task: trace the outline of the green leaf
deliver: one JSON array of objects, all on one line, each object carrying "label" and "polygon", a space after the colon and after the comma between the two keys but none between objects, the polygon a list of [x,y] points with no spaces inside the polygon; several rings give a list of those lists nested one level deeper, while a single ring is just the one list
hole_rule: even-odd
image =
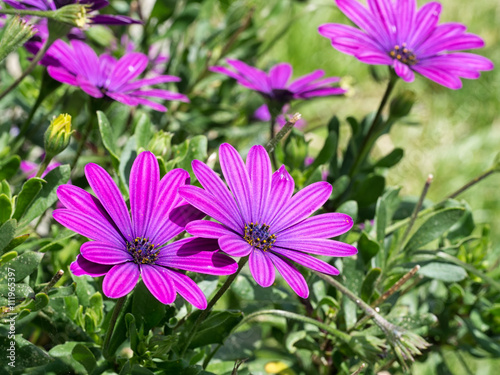
[{"label": "green leaf", "polygon": [[14,219],[19,220],[23,215],[29,206],[35,199],[42,188],[43,184],[46,183],[44,179],[34,177],[29,179],[24,183],[21,191],[18,197],[16,202],[16,206],[13,217]]},{"label": "green leaf", "polygon": [[385,179],[383,176],[375,174],[368,175],[357,187],[356,191],[353,195],[353,199],[357,201],[360,207],[366,207],[376,202],[378,198],[382,195],[385,187]]},{"label": "green leaf", "polygon": [[81,344],[76,344],[73,348],[71,352],[72,357],[77,361],[83,365],[89,374],[97,367],[96,359],[93,354],[85,345]]},{"label": "green leaf", "polygon": [[192,161],[196,159],[201,161],[205,161],[207,157],[207,152],[208,142],[206,137],[202,135],[198,135],[186,141],[187,143],[187,151],[185,157],[177,163],[177,166],[184,169],[188,171],[191,177],[191,182],[195,181],[196,177],[193,172],[191,165]]},{"label": "green leaf", "polygon": [[5,252],[10,251],[14,249],[22,244],[29,238],[29,234],[23,234],[25,235],[18,236],[12,239],[8,245],[3,251]]},{"label": "green leaf", "polygon": [[[25,298],[31,297],[29,296],[34,297],[34,293],[33,289],[28,286],[30,285],[24,284],[15,284],[14,292],[15,294],[15,298],[17,301],[27,299]],[[8,298],[9,289],[9,285],[7,284],[0,284],[0,296],[7,298]]]},{"label": "green leaf", "polygon": [[12,240],[14,238],[17,225],[17,221],[15,219],[11,219],[7,221],[1,226],[0,227],[0,251],[4,250],[9,244]]},{"label": "green leaf", "polygon": [[165,315],[165,305],[158,301],[151,293],[144,284],[142,281],[135,288],[132,301],[132,313],[136,319],[138,327],[143,326],[145,332],[158,325],[158,324]]},{"label": "green leaf", "polygon": [[376,283],[382,272],[383,271],[379,268],[374,268],[370,270],[365,278],[361,287],[360,295],[361,299],[368,302],[370,299],[375,289]]},{"label": "green leaf", "polygon": [[[15,357],[15,369],[18,373],[23,370],[47,364],[54,360],[50,357],[48,353],[24,339],[20,333],[14,337]],[[7,353],[11,346],[12,338],[5,336],[0,336],[0,352],[5,354],[0,357],[0,366],[5,366],[10,360],[5,353]],[[24,370],[22,373],[26,374],[30,372]]]},{"label": "green leaf", "polygon": [[144,113],[142,113],[136,123],[135,128],[135,133],[134,133],[136,140],[136,144],[138,152],[142,149],[147,150],[148,145],[151,140],[153,136],[154,130],[151,123],[150,119],[148,115]]},{"label": "green leaf", "polygon": [[0,284],[7,283],[8,276],[9,272],[13,272],[15,275],[10,277],[14,277],[15,282],[19,282],[36,270],[44,254],[35,252],[26,252],[15,258],[9,261],[0,267]]},{"label": "green leaf", "polygon": [[0,194],[0,225],[1,225],[11,218],[12,211],[12,203],[8,196],[4,194]]},{"label": "green leaf", "polygon": [[419,275],[425,276],[433,279],[440,280],[446,282],[457,282],[462,280],[467,277],[467,272],[460,266],[447,263],[439,262],[431,262],[421,267],[419,271]]},{"label": "green leaf", "polygon": [[29,304],[24,307],[32,312],[40,310],[46,307],[49,303],[49,299],[46,293],[40,293],[36,294],[35,299],[31,301],[30,302]]},{"label": "green leaf", "polygon": [[345,202],[340,206],[338,207],[336,211],[342,213],[344,213],[348,215],[352,218],[354,222],[356,222],[358,214],[358,206],[357,202],[353,200],[350,200]]},{"label": "green leaf", "polygon": [[332,156],[336,154],[338,137],[336,133],[329,133],[329,134],[325,142],[323,147],[318,155],[311,164],[307,168],[304,174],[306,181],[310,177],[315,170],[321,165],[327,163],[332,157]]},{"label": "green leaf", "polygon": [[[227,310],[223,311],[212,311],[210,314],[200,326],[190,345],[190,348],[194,348],[216,343],[221,345],[234,327],[243,319],[243,315],[241,311],[231,310]],[[197,318],[198,314],[193,314],[193,318]]]},{"label": "green leaf", "polygon": [[8,196],[10,199],[12,196],[12,195],[9,183],[5,180],[2,180],[0,184],[0,194],[4,194]]},{"label": "green leaf", "polygon": [[335,199],[341,196],[346,190],[349,186],[350,182],[350,178],[346,175],[342,175],[333,182],[332,187],[332,193],[330,199]]},{"label": "green leaf", "polygon": [[404,251],[412,251],[420,248],[438,238],[457,222],[461,218],[465,211],[464,208],[447,208],[449,209],[444,209],[430,215],[411,237],[406,244]]},{"label": "green leaf", "polygon": [[0,180],[7,180],[14,176],[18,170],[20,165],[20,158],[18,155],[14,155],[2,161],[0,161]]},{"label": "green leaf", "polygon": [[119,164],[119,153],[116,147],[116,140],[114,135],[113,130],[106,115],[102,111],[97,111],[98,124],[101,137],[103,144],[106,149],[110,154],[112,158],[112,162]]},{"label": "green leaf", "polygon": [[[343,259],[343,274],[347,276],[343,282],[346,287],[359,296],[359,291],[364,277],[364,273],[360,261],[350,257]],[[354,327],[354,326],[357,321],[357,305],[351,300],[344,295],[342,298],[342,302],[346,326],[348,330]]]},{"label": "green leaf", "polygon": [[394,150],[374,164],[374,167],[377,167],[390,168],[395,165],[403,158],[404,154],[404,153],[403,149],[399,148],[395,148]]},{"label": "green leaf", "polygon": [[381,246],[378,242],[371,239],[368,236],[365,232],[362,232],[360,237],[358,241],[358,245],[357,247],[360,254],[364,262],[367,263],[381,250]]},{"label": "green leaf", "polygon": [[42,188],[34,201],[33,201],[25,212],[22,220],[19,225],[21,227],[28,225],[33,220],[40,216],[51,206],[58,200],[56,193],[58,186],[67,183],[70,178],[71,170],[69,165],[61,165],[50,171],[44,178],[47,183]]}]

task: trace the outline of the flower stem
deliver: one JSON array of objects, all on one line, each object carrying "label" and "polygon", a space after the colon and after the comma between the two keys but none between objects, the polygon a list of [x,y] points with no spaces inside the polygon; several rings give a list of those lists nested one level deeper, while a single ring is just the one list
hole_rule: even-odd
[{"label": "flower stem", "polygon": [[206,309],[202,311],[196,320],[187,338],[183,349],[181,352],[180,357],[182,358],[187,350],[193,338],[196,334],[198,330],[199,326],[208,315],[213,307],[226,291],[236,278],[248,260],[248,256],[247,256],[240,259],[238,263],[238,267],[237,271],[229,276],[213,298],[209,302]]},{"label": "flower stem", "polygon": [[119,315],[125,303],[127,296],[123,296],[117,300],[116,304],[115,304],[113,312],[104,342],[102,347],[103,349],[103,354],[104,358],[108,359],[109,357],[109,352],[108,354],[110,340],[112,335]]},{"label": "flower stem", "polygon": [[450,195],[442,201],[441,202],[436,205],[439,206],[443,204],[449,199],[453,199],[474,185],[489,176],[497,171],[495,168],[492,168],[475,178],[470,181]]},{"label": "flower stem", "polygon": [[34,70],[40,60],[44,57],[45,53],[55,40],[48,38],[41,49],[40,49],[31,62],[27,69],[23,72],[21,76],[16,79],[11,85],[0,94],[0,101],[9,93],[21,83],[24,78]]},{"label": "flower stem", "polygon": [[360,149],[356,156],[356,158],[351,168],[349,175],[351,177],[357,173],[360,166],[364,161],[369,153],[378,136],[378,134],[381,129],[379,129],[378,124],[382,117],[382,113],[389,98],[397,82],[398,77],[391,69],[389,81],[385,92],[378,109],[376,114],[373,120],[367,133],[363,139]]},{"label": "flower stem", "polygon": [[[272,114],[271,113],[270,128],[270,136],[269,141],[273,140],[275,137],[275,132],[276,116]],[[277,169],[277,161],[276,156],[274,151],[270,152],[269,152],[271,159],[272,165],[275,170]]]},{"label": "flower stem", "polygon": [[43,161],[39,168],[37,172],[36,177],[41,177],[43,173],[46,169],[48,166],[52,158],[51,156],[50,156],[46,153],[44,157]]},{"label": "flower stem", "polygon": [[268,153],[271,154],[274,150],[277,145],[293,127],[295,124],[301,117],[300,113],[296,113],[291,117],[276,135],[266,144],[265,148]]},{"label": "flower stem", "polygon": [[427,179],[425,183],[424,187],[422,191],[418,202],[414,209],[414,210],[411,216],[410,221],[406,230],[400,242],[401,246],[401,250],[402,249],[409,234],[417,218],[419,212],[423,204],[425,197],[426,196],[433,179],[433,175],[431,174],[430,174]]},{"label": "flower stem", "polygon": [[50,282],[43,288],[41,292],[47,294],[54,285],[60,280],[64,273],[64,271],[63,270],[59,270],[52,278]]}]

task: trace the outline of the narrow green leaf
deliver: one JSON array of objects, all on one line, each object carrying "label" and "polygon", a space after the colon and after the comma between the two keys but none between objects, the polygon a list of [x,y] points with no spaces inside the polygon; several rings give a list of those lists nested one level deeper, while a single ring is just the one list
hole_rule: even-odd
[{"label": "narrow green leaf", "polygon": [[10,219],[4,223],[0,227],[0,251],[5,251],[3,250],[7,247],[14,237],[17,226],[17,221],[14,219]]},{"label": "narrow green leaf", "polygon": [[307,168],[305,172],[305,176],[306,180],[310,177],[313,172],[321,165],[327,163],[337,151],[337,145],[338,137],[336,133],[330,133],[326,139],[323,147],[318,155],[311,164]]},{"label": "narrow green leaf", "polygon": [[403,149],[399,148],[395,148],[394,150],[389,153],[389,154],[382,158],[374,164],[374,167],[377,167],[390,168],[397,164],[403,157],[404,153]]},{"label": "narrow green leaf", "polygon": [[377,281],[383,271],[379,268],[374,268],[370,270],[365,278],[361,287],[360,295],[361,299],[367,302],[369,302],[370,299],[374,292]]},{"label": "narrow green leaf", "polygon": [[[34,345],[29,341],[24,339],[21,334],[17,334],[13,341],[10,337],[4,336],[0,336],[0,351],[5,354],[2,359],[2,365],[8,360],[7,354],[11,346],[11,342],[14,341],[15,351],[15,355],[13,361],[15,367],[16,373],[21,373],[25,374],[30,373],[24,369],[45,365],[53,361],[49,354],[42,349]],[[14,367],[8,367],[11,369]]]},{"label": "narrow green leaf", "polygon": [[25,235],[18,236],[12,239],[8,245],[5,249],[2,250],[5,252],[10,251],[14,249],[22,244],[29,238],[29,234],[23,234]]},{"label": "narrow green leaf", "polygon": [[382,244],[385,238],[385,231],[388,220],[387,215],[386,205],[384,200],[381,196],[377,201],[376,208],[375,222],[376,232],[376,238],[379,243]]},{"label": "narrow green leaf", "polygon": [[421,267],[419,271],[419,275],[425,276],[433,279],[440,280],[446,282],[457,282],[462,280],[467,277],[467,272],[460,266],[447,263],[439,262],[431,262]]},{"label": "narrow green leaf", "polygon": [[382,195],[385,187],[385,179],[382,175],[372,174],[366,177],[357,187],[353,197],[358,203],[360,207],[366,207],[376,202],[378,198]]},{"label": "narrow green leaf", "polygon": [[110,124],[108,119],[104,113],[100,111],[97,111],[98,124],[103,144],[106,149],[110,154],[112,158],[119,162],[118,151],[116,148],[116,140],[114,136],[113,130]]},{"label": "narrow green leaf", "polygon": [[[190,345],[190,348],[195,348],[215,343],[222,344],[224,340],[238,323],[243,319],[243,315],[241,311],[229,310],[223,311],[212,311],[210,314],[200,326]],[[192,314],[197,316],[199,314]]]},{"label": "narrow green leaf", "polygon": [[133,295],[132,304],[132,313],[136,319],[138,327],[142,326],[146,332],[157,325],[165,315],[165,305],[160,302],[151,294],[142,281],[136,287]]},{"label": "narrow green leaf", "polygon": [[91,351],[84,344],[78,344],[73,347],[71,354],[74,359],[83,365],[89,374],[96,368],[97,364],[96,359]]},{"label": "narrow green leaf", "polygon": [[420,248],[438,238],[449,229],[461,218],[465,211],[464,208],[458,208],[449,208],[441,210],[429,216],[425,222],[421,225],[408,241],[405,247],[405,251],[412,251]]},{"label": "narrow green leaf", "polygon": [[10,198],[12,198],[12,195],[9,183],[5,180],[2,180],[0,186],[0,194],[4,194],[8,196]]},{"label": "narrow green leaf", "polygon": [[0,225],[1,225],[11,218],[12,211],[12,203],[8,196],[5,194],[0,194]]},{"label": "narrow green leaf", "polygon": [[364,262],[367,263],[380,251],[381,247],[380,243],[369,238],[365,232],[362,232],[360,237],[358,241],[358,245],[357,247],[360,254]]},{"label": "narrow green leaf", "polygon": [[29,206],[35,199],[42,188],[43,184],[45,184],[45,180],[40,178],[34,177],[29,179],[24,183],[21,191],[18,197],[16,202],[16,206],[13,217],[14,219],[19,220],[23,215],[26,211]]},{"label": "narrow green leaf", "polygon": [[[18,283],[19,284],[15,284],[14,292],[15,294],[15,299],[18,301],[23,300],[29,297],[29,296],[34,297],[35,295],[33,289],[29,287],[30,286],[26,284],[22,284]],[[10,290],[9,289],[9,285],[7,284],[0,284],[0,296],[5,297],[3,298],[8,298],[8,294]]]},{"label": "narrow green leaf", "polygon": [[140,148],[147,150],[147,147],[153,136],[154,130],[151,123],[150,117],[146,113],[142,113],[139,118],[135,126],[135,131],[134,136],[135,134],[137,150],[139,151]]},{"label": "narrow green leaf", "polygon": [[191,182],[195,181],[196,177],[193,172],[191,166],[192,160],[196,160],[195,159],[203,161],[207,158],[207,152],[208,142],[206,136],[200,135],[192,138],[188,140],[187,148],[186,153],[184,158],[178,162],[177,166],[186,170],[190,173],[191,178]]},{"label": "narrow green leaf", "polygon": [[350,178],[346,175],[342,175],[333,182],[332,187],[332,193],[330,199],[335,199],[341,196],[346,190],[349,186],[350,182]]},{"label": "narrow green leaf", "polygon": [[36,270],[44,254],[35,252],[26,252],[15,258],[9,261],[0,267],[0,284],[7,283],[8,275],[13,270],[15,282],[19,282]]},{"label": "narrow green leaf", "polygon": [[61,165],[50,171],[43,179],[47,182],[42,188],[34,201],[30,205],[25,212],[22,220],[19,225],[21,227],[28,225],[31,221],[42,215],[45,211],[57,201],[57,193],[56,193],[58,186],[67,183],[70,178],[71,170],[69,165]]}]

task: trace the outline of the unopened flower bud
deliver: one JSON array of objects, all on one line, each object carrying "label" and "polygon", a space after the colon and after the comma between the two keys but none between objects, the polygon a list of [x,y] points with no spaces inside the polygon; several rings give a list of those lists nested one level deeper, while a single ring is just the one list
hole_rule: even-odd
[{"label": "unopened flower bud", "polygon": [[171,141],[173,134],[168,132],[158,131],[154,135],[148,145],[148,150],[152,152],[157,156],[162,156],[165,160],[169,158],[171,151]]},{"label": "unopened flower bud", "polygon": [[54,11],[53,19],[57,21],[81,28],[84,28],[85,25],[89,23],[89,19],[87,17],[87,9],[85,5],[79,4],[71,4],[60,8]]},{"label": "unopened flower bud", "polygon": [[36,29],[32,25],[27,22],[23,20],[18,16],[14,16],[5,28],[5,30],[0,41],[0,62],[10,53],[22,45],[36,33]]},{"label": "unopened flower bud", "polygon": [[64,150],[68,146],[70,141],[70,137],[72,133],[71,128],[71,116],[68,114],[62,114],[57,117],[53,119],[46,132],[44,138],[45,152],[51,157],[55,156]]},{"label": "unopened flower bud", "polygon": [[409,90],[405,90],[393,99],[390,104],[390,116],[396,118],[400,118],[406,116],[410,113],[412,107],[415,102],[416,98],[415,92]]}]

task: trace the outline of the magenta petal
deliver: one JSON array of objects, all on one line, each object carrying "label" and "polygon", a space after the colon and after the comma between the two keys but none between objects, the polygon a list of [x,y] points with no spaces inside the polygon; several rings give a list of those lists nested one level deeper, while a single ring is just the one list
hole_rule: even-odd
[{"label": "magenta petal", "polygon": [[224,177],[236,199],[245,222],[249,222],[252,221],[252,188],[245,164],[235,148],[229,144],[223,143],[219,149],[219,155],[220,163]]},{"label": "magenta petal", "polygon": [[138,265],[132,262],[126,262],[128,263],[113,266],[104,278],[102,286],[104,294],[110,298],[119,298],[127,294],[133,290],[139,278],[140,273]]},{"label": "magenta petal", "polygon": [[409,66],[403,63],[398,60],[394,60],[393,64],[396,74],[404,80],[404,81],[409,82],[413,82],[414,78],[414,74],[412,70],[411,70]]},{"label": "magenta petal", "polygon": [[94,85],[98,83],[100,78],[99,65],[99,60],[94,50],[85,43],[81,41],[77,40],[72,40],[70,42],[75,54],[78,58],[73,62],[78,65],[78,72],[82,74],[89,82],[89,83]]},{"label": "magenta petal", "polygon": [[76,80],[76,76],[65,69],[61,67],[48,66],[47,71],[52,78],[57,81],[68,84],[74,86],[78,86],[78,84]]},{"label": "magenta petal", "polygon": [[[123,238],[104,208],[97,198],[80,188],[69,184],[58,186],[57,193],[58,197],[63,205],[69,210],[79,212],[86,215],[91,216],[94,220],[98,221],[100,225],[104,226],[109,233],[113,233],[111,237],[113,243],[117,242],[119,243],[123,242]],[[110,238],[105,242],[109,242]]]},{"label": "magenta petal", "polygon": [[285,63],[281,63],[274,66],[270,69],[269,74],[272,89],[285,89],[286,85],[292,74],[292,68],[290,64]]},{"label": "magenta petal", "polygon": [[414,49],[417,49],[420,44],[427,39],[427,38],[434,30],[439,20],[439,18],[442,8],[441,4],[437,2],[430,2],[423,5],[418,11],[416,15],[415,24],[416,27],[412,33],[408,42],[408,45],[415,46]]},{"label": "magenta petal", "polygon": [[173,281],[176,289],[178,293],[190,303],[194,306],[199,309],[206,309],[207,305],[206,297],[196,283],[187,276],[181,273],[174,270],[168,270],[169,274]]},{"label": "magenta petal", "polygon": [[194,186],[184,186],[179,188],[179,194],[187,201],[195,207],[218,221],[228,227],[237,232],[243,231],[242,230],[240,222],[236,222],[233,216],[213,195],[202,189]]},{"label": "magenta petal", "polygon": [[393,2],[390,0],[368,0],[368,5],[371,12],[374,18],[381,27],[378,28],[385,31],[386,39],[393,45],[397,44],[396,33],[396,21],[394,18],[394,13]]},{"label": "magenta petal", "polygon": [[323,70],[316,70],[304,76],[300,77],[291,83],[288,88],[291,92],[295,92],[303,90],[306,87],[312,82],[324,76],[324,74],[325,74]]},{"label": "magenta petal", "polygon": [[261,220],[268,225],[278,213],[281,212],[284,206],[292,195],[294,190],[294,181],[291,175],[289,174],[284,165],[282,165],[277,171],[273,173],[272,177],[270,195],[273,198],[269,200],[269,205],[263,215]]},{"label": "magenta petal", "polygon": [[123,56],[116,64],[113,71],[109,77],[112,77],[111,81],[107,87],[111,91],[117,91],[124,85],[129,81],[140,75],[146,68],[148,63],[148,59],[147,56],[141,53],[130,53]]},{"label": "magenta petal", "polygon": [[71,263],[70,267],[70,271],[76,276],[88,275],[93,277],[97,277],[102,276],[108,273],[108,272],[112,267],[111,265],[107,265],[99,264],[92,262],[86,259],[81,255],[78,255],[75,261]]},{"label": "magenta petal", "polygon": [[295,293],[302,298],[307,298],[309,294],[309,289],[307,284],[304,278],[300,272],[291,264],[287,261],[274,254],[270,253],[268,254],[276,268]]},{"label": "magenta petal", "polygon": [[163,83],[172,82],[176,82],[181,81],[179,77],[167,75],[160,76],[148,78],[136,80],[123,86],[121,89],[125,92],[136,90],[146,86],[150,86]]},{"label": "magenta petal", "polygon": [[88,181],[92,189],[97,196],[109,215],[128,241],[133,239],[133,235],[129,213],[120,191],[111,177],[103,168],[93,163],[90,163],[85,166],[85,173]]},{"label": "magenta petal", "polygon": [[413,66],[413,69],[420,74],[442,85],[451,89],[459,89],[462,87],[462,83],[457,75],[453,75],[437,66],[423,66],[416,64],[418,65]]},{"label": "magenta petal", "polygon": [[253,277],[258,284],[263,287],[267,287],[271,286],[274,282],[275,278],[275,271],[273,263],[271,259],[267,253],[258,249],[254,249],[250,254],[249,261],[249,265],[250,271]]},{"label": "magenta petal", "polygon": [[351,256],[357,253],[357,249],[353,246],[345,243],[333,240],[316,238],[299,238],[295,239],[291,238],[287,239],[282,239],[278,236],[273,248],[277,247],[282,248],[291,249],[303,252],[321,255],[338,257]]},{"label": "magenta petal", "polygon": [[238,257],[242,257],[248,255],[253,249],[253,247],[245,241],[242,237],[235,234],[227,234],[227,235],[220,237],[218,241],[221,250],[228,254],[232,256]]},{"label": "magenta petal", "polygon": [[125,242],[123,238],[117,236],[116,231],[110,228],[103,220],[98,217],[87,215],[67,209],[55,209],[52,214],[56,221],[75,232],[90,239],[116,245],[124,244]]},{"label": "magenta petal", "polygon": [[251,190],[253,194],[252,201],[252,222],[262,222],[263,215],[268,206],[268,202],[271,185],[272,171],[269,155],[263,146],[257,145],[251,148],[247,157],[246,166],[251,180],[252,186]]},{"label": "magenta petal", "polygon": [[216,222],[205,220],[196,220],[188,223],[186,227],[186,231],[190,234],[197,237],[210,238],[217,239],[232,232],[222,225]]},{"label": "magenta petal", "polygon": [[110,265],[118,264],[133,260],[131,254],[127,252],[125,246],[121,247],[115,245],[111,245],[106,243],[90,241],[83,244],[80,249],[82,255],[89,261],[101,264]]},{"label": "magenta petal", "polygon": [[398,43],[402,43],[408,40],[408,37],[415,26],[414,26],[416,11],[416,0],[398,0],[395,4],[395,9],[397,28],[399,39]]},{"label": "magenta petal", "polygon": [[310,185],[301,190],[290,199],[283,210],[279,212],[269,225],[271,226],[273,232],[278,232],[288,227],[305,219],[318,209],[327,201],[331,194],[332,190],[332,186],[328,182],[321,181]]},{"label": "magenta petal", "polygon": [[176,299],[176,292],[174,284],[169,271],[165,268],[154,265],[140,265],[141,273],[144,283],[153,296],[159,300],[162,304],[171,304]]},{"label": "magenta petal", "polygon": [[340,273],[336,268],[325,262],[312,256],[296,251],[273,247],[272,251],[285,257],[306,267],[316,271],[328,274],[337,275]]},{"label": "magenta petal", "polygon": [[302,222],[282,231],[277,234],[279,240],[286,239],[294,239],[298,237],[313,238],[330,238],[338,236],[346,232],[352,228],[353,224],[352,218],[348,215],[340,213],[327,213],[314,216],[307,219]]},{"label": "magenta petal", "polygon": [[219,247],[217,240],[211,239],[191,237],[186,239],[180,240],[168,245],[160,251],[160,254],[157,260],[157,264],[164,266],[195,272],[214,275],[226,275],[234,273],[237,269],[237,265],[235,261],[225,255],[218,252]]},{"label": "magenta petal", "polygon": [[219,202],[226,208],[226,212],[230,214],[233,222],[237,223],[237,228],[243,229],[245,223],[244,222],[242,216],[233,196],[232,196],[227,187],[217,174],[205,164],[197,160],[193,160],[192,165],[193,171],[203,187],[205,188],[207,192],[218,198]]},{"label": "magenta petal", "polygon": [[78,86],[86,93],[91,96],[95,98],[102,98],[104,95],[99,88],[98,88],[88,80],[84,77],[80,75],[77,75],[76,80]]},{"label": "magenta petal", "polygon": [[158,163],[154,154],[148,151],[144,151],[138,155],[132,166],[129,183],[130,187],[130,202],[132,219],[133,231],[135,237],[146,237],[147,232],[157,198],[158,194],[158,186],[160,178]]},{"label": "magenta petal", "polygon": [[204,218],[207,215],[190,204],[182,204],[172,209],[168,215],[168,220],[165,220],[163,225],[159,226],[157,230],[157,233],[154,237],[158,244],[164,244],[185,230],[186,225],[193,220],[199,220]]}]

